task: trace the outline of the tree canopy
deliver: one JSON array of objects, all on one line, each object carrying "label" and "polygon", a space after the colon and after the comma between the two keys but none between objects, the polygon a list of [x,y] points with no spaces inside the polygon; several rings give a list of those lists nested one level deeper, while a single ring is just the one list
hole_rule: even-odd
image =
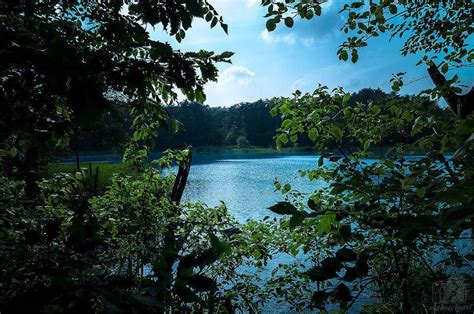
[{"label": "tree canopy", "polygon": [[62,145],[68,137],[80,128],[86,128],[112,105],[113,100],[125,100],[133,119],[133,127],[138,129],[133,136],[134,141],[145,141],[169,118],[162,108],[162,104],[176,101],[176,90],[179,90],[191,100],[205,101],[203,86],[208,81],[217,79],[216,62],[228,62],[233,53],[215,54],[209,51],[189,52],[184,53],[172,48],[169,43],[151,39],[145,26],[161,27],[166,34],[173,36],[179,41],[184,38],[194,19],[200,18],[209,21],[212,28],[218,24],[227,32],[227,26],[212,6],[206,1],[169,1],[163,2],[143,1],[134,2],[120,1],[3,1],[0,7],[0,31],[3,44],[0,49],[2,85],[0,89],[0,101],[5,104],[0,111],[3,118],[0,127],[2,143],[9,154],[2,154],[12,174],[14,165],[26,165],[29,169],[44,160],[56,145]]}]

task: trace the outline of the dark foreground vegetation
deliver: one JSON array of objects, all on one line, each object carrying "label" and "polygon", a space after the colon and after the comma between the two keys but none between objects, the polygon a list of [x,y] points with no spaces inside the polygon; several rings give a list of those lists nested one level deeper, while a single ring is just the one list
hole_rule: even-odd
[{"label": "dark foreground vegetation", "polygon": [[[271,100],[271,119],[266,114],[267,105],[243,105],[228,109],[212,109],[187,103],[178,109],[169,105],[177,101],[176,88],[191,102],[205,103],[204,84],[217,79],[216,63],[230,61],[232,52],[181,52],[162,41],[152,40],[143,25],[158,27],[181,42],[195,19],[202,19],[227,33],[228,26],[208,1],[52,1],[0,1],[0,144],[0,312],[66,313],[113,312],[233,312],[239,310],[256,312],[276,302],[294,310],[353,310],[355,305],[369,312],[406,313],[437,311],[439,306],[454,305],[472,311],[473,247],[460,251],[456,241],[471,241],[474,224],[473,178],[474,120],[473,90],[462,92],[457,77],[447,78],[449,70],[472,63],[472,4],[468,1],[373,1],[368,4],[344,0],[341,13],[347,22],[343,30],[351,35],[337,52],[340,60],[357,62],[359,50],[378,34],[406,35],[402,54],[417,54],[435,86],[418,97],[390,97],[372,101],[354,101],[342,88],[330,90],[322,86],[311,92]],[[308,141],[322,154],[316,166],[301,173],[310,181],[323,180],[327,184],[306,195],[292,188],[291,182],[274,182],[284,200],[269,208],[279,218],[238,224],[223,205],[214,208],[181,202],[192,159],[191,149],[169,151],[151,165],[147,156],[163,128],[177,129],[171,110],[190,128],[207,127],[196,134],[187,134],[194,142],[267,145],[273,136],[271,129],[277,127],[275,141],[277,147]],[[46,174],[42,172],[57,152],[78,149],[85,130],[104,135],[97,138],[114,147],[107,137],[123,127],[109,128],[108,120],[131,129],[115,137],[119,146],[127,139],[123,156],[125,174],[115,170],[103,181],[100,166]],[[270,32],[282,24],[292,28],[295,19],[317,19],[322,9],[319,1],[261,1],[268,10],[265,27]],[[392,141],[398,143],[381,158],[370,163],[363,162],[372,147]],[[163,143],[179,146],[191,143],[190,139],[163,135]],[[403,87],[403,72],[392,78],[394,94]],[[283,255],[295,258],[269,269],[269,261]],[[439,109],[432,100],[443,97],[450,109]],[[406,158],[412,149],[427,152],[419,158]],[[221,127],[215,115],[233,122]],[[178,164],[176,176],[165,169]],[[250,120],[261,115],[268,124]],[[433,296],[432,287],[445,287]],[[111,110],[116,106],[127,108],[123,111]]]}]

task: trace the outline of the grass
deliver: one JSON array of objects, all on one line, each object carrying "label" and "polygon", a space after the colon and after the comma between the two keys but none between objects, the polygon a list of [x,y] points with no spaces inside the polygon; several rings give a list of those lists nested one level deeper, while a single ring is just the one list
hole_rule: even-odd
[{"label": "grass", "polygon": [[[128,165],[121,163],[93,162],[95,163],[82,163],[80,166],[88,172],[91,168],[94,176],[97,168],[99,172],[98,179],[98,184],[99,190],[103,190],[111,184],[113,175],[117,174],[121,176],[134,176],[138,174]],[[77,172],[76,164],[62,163],[52,163],[40,171],[40,177],[45,178],[50,178],[54,175],[60,173],[68,173],[72,174]]]}]

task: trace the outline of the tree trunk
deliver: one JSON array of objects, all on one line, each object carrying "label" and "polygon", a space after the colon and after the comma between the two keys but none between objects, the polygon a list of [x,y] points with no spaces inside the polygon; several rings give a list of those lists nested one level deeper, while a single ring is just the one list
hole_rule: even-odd
[{"label": "tree trunk", "polygon": [[442,97],[443,97],[453,112],[461,119],[466,117],[474,111],[474,87],[468,93],[463,95],[459,95],[452,91],[452,89],[447,85],[447,81],[445,77],[439,70],[437,66],[432,62],[431,63],[428,69],[428,73],[436,87],[440,88]]},{"label": "tree trunk", "polygon": [[192,158],[191,147],[188,147],[189,153],[188,158],[184,163],[179,165],[179,168],[171,194],[171,200],[177,204],[179,204],[181,200],[187,181],[190,170]]}]

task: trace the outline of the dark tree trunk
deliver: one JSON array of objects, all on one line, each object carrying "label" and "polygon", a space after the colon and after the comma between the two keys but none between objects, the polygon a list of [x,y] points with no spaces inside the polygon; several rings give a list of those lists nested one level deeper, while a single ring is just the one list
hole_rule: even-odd
[{"label": "dark tree trunk", "polygon": [[171,200],[177,204],[179,204],[181,200],[187,181],[191,165],[192,158],[191,149],[189,146],[189,153],[188,158],[184,164],[179,164],[179,168],[171,194]]},{"label": "dark tree trunk", "polygon": [[433,82],[437,87],[441,89],[441,94],[453,112],[461,119],[466,117],[474,111],[474,87],[468,93],[463,95],[459,95],[452,91],[448,85],[447,87],[447,81],[445,77],[439,70],[437,66],[433,63],[431,63],[428,69],[428,72]]}]

